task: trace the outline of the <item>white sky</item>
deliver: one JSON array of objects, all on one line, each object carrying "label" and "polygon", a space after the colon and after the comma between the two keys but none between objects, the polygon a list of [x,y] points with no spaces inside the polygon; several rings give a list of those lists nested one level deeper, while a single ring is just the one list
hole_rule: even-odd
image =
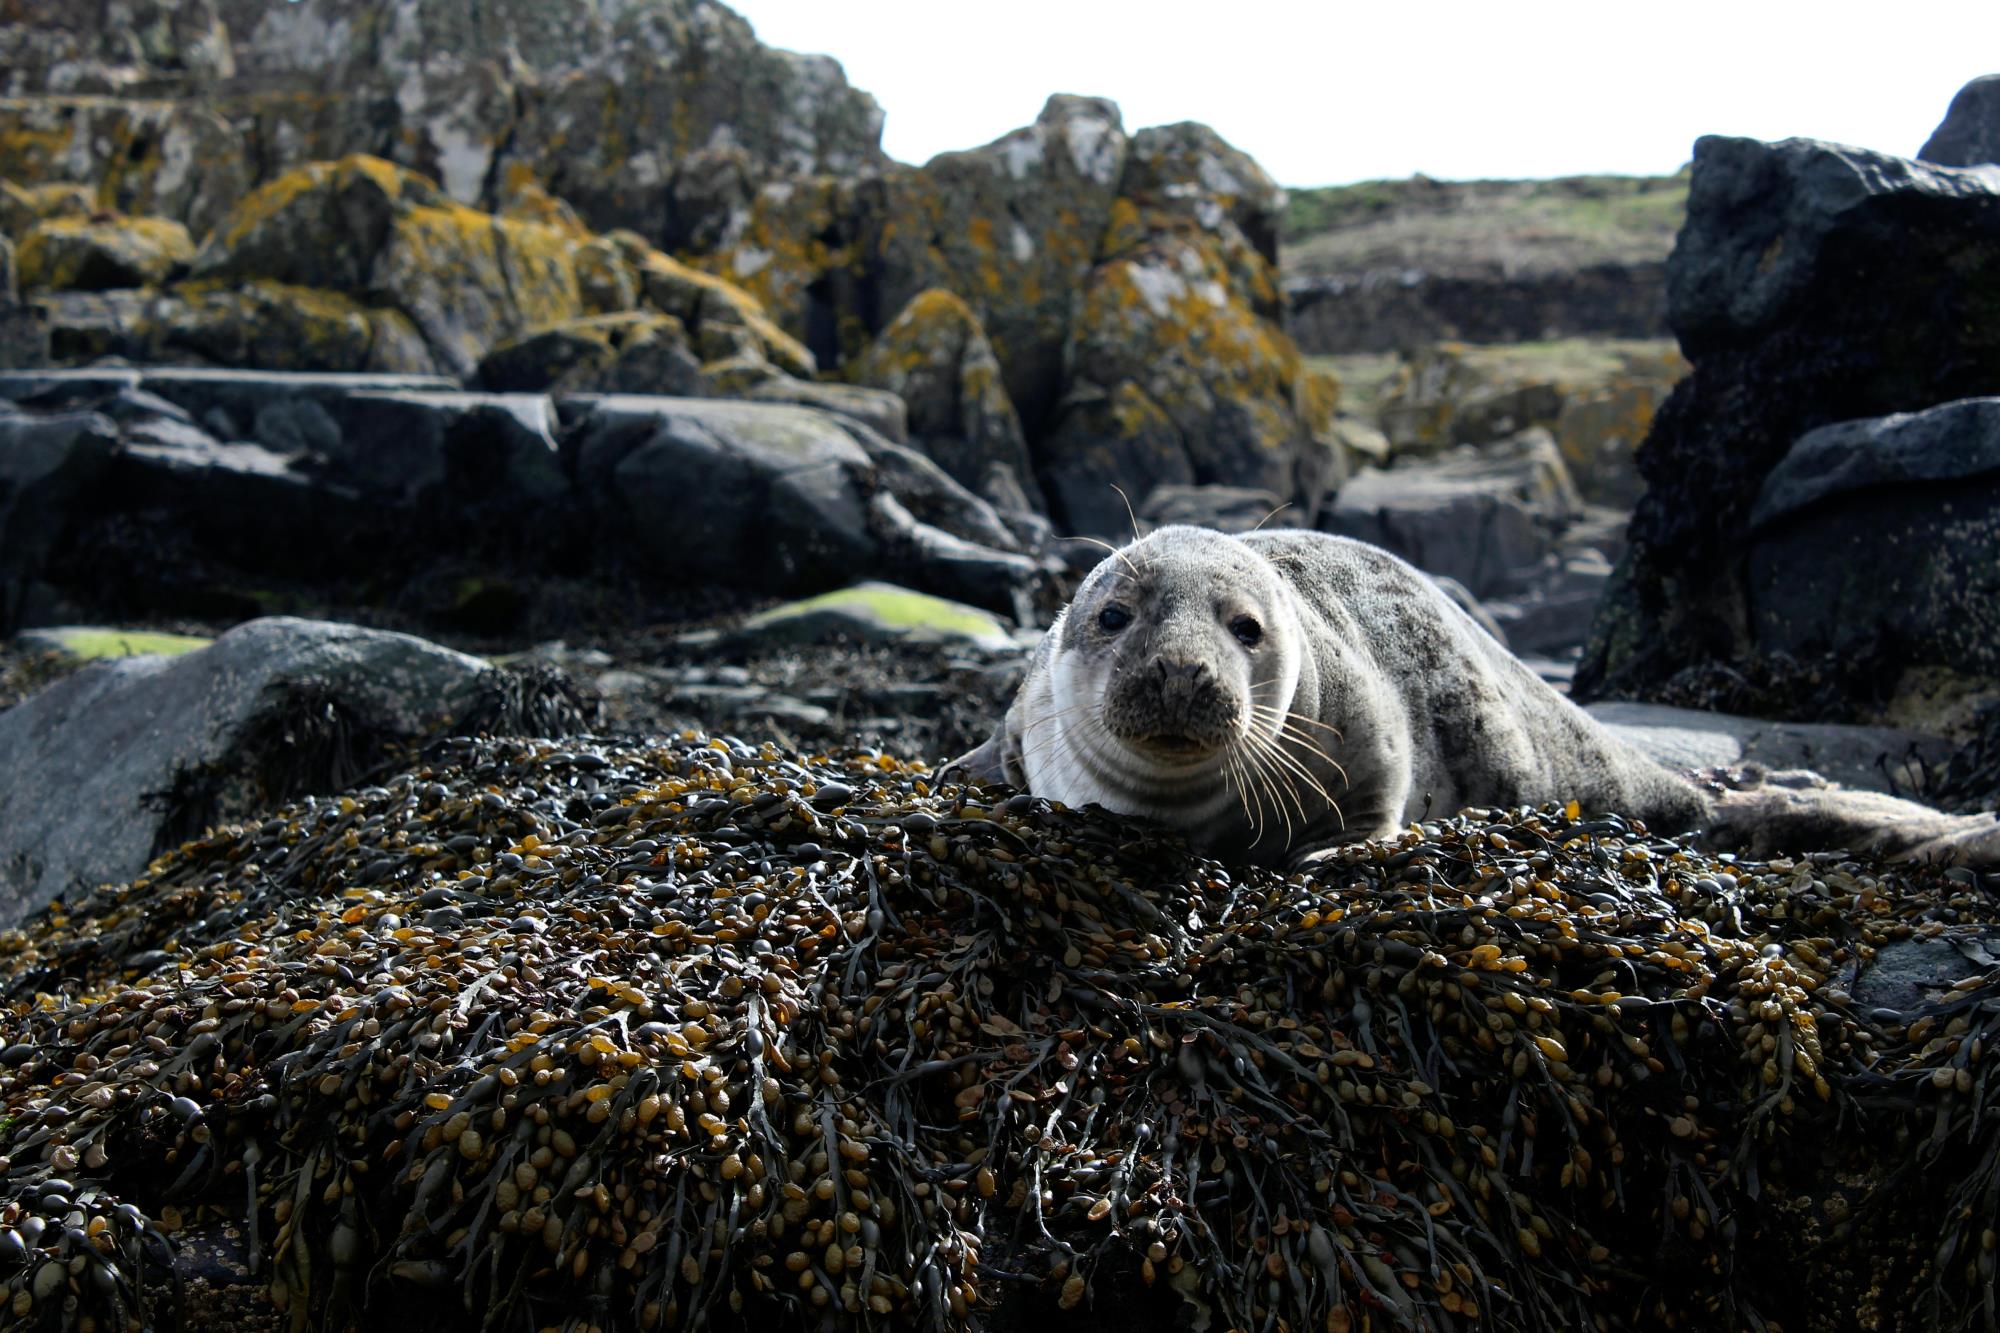
[{"label": "white sky", "polygon": [[1206,121],[1288,186],[1426,174],[1443,179],[1533,177],[1595,172],[1660,175],[1678,169],[1701,133],[1820,138],[1911,156],[1935,128],[1955,91],[1973,76],[2000,71],[2000,0],[1729,0],[1590,0],[1207,0],[727,0],[770,45],[832,55],[886,110],[885,150],[905,162],[984,143],[1032,120],[1050,91],[1106,95],[1121,105],[1127,130],[1180,120]]}]

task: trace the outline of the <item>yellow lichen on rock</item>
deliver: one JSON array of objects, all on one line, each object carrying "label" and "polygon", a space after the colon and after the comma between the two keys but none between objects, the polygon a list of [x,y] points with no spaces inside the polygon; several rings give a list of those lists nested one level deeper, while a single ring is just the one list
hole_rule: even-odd
[{"label": "yellow lichen on rock", "polygon": [[145,286],[163,281],[177,266],[189,262],[196,251],[192,239],[183,225],[163,218],[103,218],[66,216],[45,219],[32,226],[18,248],[19,282],[25,290],[101,289]]}]

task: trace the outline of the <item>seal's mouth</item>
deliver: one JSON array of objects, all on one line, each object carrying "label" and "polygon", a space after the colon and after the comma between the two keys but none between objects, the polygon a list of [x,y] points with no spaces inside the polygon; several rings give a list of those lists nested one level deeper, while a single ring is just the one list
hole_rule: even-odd
[{"label": "seal's mouth", "polygon": [[1137,739],[1134,743],[1141,748],[1169,758],[1185,760],[1202,757],[1216,750],[1218,746],[1208,741],[1181,733],[1163,733]]}]

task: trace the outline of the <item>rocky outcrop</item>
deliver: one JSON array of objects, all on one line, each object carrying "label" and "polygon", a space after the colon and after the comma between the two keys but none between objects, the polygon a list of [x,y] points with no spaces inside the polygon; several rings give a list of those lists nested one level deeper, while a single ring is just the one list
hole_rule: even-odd
[{"label": "rocky outcrop", "polygon": [[195,246],[186,228],[174,221],[157,218],[99,220],[88,218],[59,218],[40,221],[27,232],[18,249],[19,283],[26,289],[100,290],[158,284],[193,258]]},{"label": "rocky outcrop", "polygon": [[1987,75],[1971,80],[1956,94],[1943,120],[1917,154],[1920,159],[1939,165],[1961,167],[2000,163],[2000,75]]},{"label": "rocky outcrop", "polygon": [[[134,878],[162,848],[203,831],[188,825],[189,809],[224,784],[245,787],[228,805],[238,816],[301,793],[281,770],[362,750],[362,737],[413,737],[436,729],[471,702],[477,682],[494,671],[490,664],[405,635],[289,618],[268,618],[238,626],[207,648],[177,657],[141,656],[99,661],[0,715],[0,917],[11,924],[55,897]],[[326,771],[318,776],[331,791],[354,781],[359,772]],[[285,717],[304,700],[303,717]]]},{"label": "rocky outcrop", "polygon": [[[962,329],[968,321],[926,293],[933,288],[955,296],[989,339],[1033,464],[1025,492],[1042,491],[1059,526],[1090,532],[1121,531],[1126,517],[1113,485],[1139,502],[1154,484],[1238,484],[1272,489],[1312,514],[1345,467],[1332,422],[1337,386],[1307,370],[1284,330],[1274,262],[1280,191],[1253,161],[1202,125],[1176,125],[1125,135],[1116,107],[1099,99],[1057,96],[1032,125],[978,149],[864,180],[773,184],[758,194],[714,266],[752,291],[829,366],[860,357],[854,373],[875,383],[908,382],[912,341],[933,337],[917,324],[936,319]],[[978,478],[995,461],[1017,472],[1013,439],[995,400],[975,430],[993,443],[976,447],[941,404],[937,424],[955,443],[938,454],[962,481]],[[891,339],[878,354],[865,350],[878,330]]]},{"label": "rocky outcrop", "polygon": [[854,417],[800,405],[682,398],[465,392],[437,377],[278,375],[246,372],[105,370],[0,374],[0,397],[20,404],[0,420],[10,471],[0,476],[0,537],[6,537],[1,609],[29,607],[38,621],[146,614],[239,618],[270,607],[390,605],[421,622],[478,633],[518,632],[591,618],[683,617],[768,596],[809,594],[880,576],[1008,614],[1027,614],[1042,569],[996,512],[917,452],[888,440]]},{"label": "rocky outcrop", "polygon": [[836,61],[767,49],[738,15],[707,0],[592,1],[555,10],[531,0],[380,0],[334,9],[319,3],[272,5],[236,0],[76,9],[44,0],[23,0],[0,35],[0,175],[17,180],[77,179],[96,187],[103,205],[172,217],[204,232],[251,186],[307,161],[368,152],[436,177],[455,203],[496,207],[530,179],[576,206],[594,227],[634,226],[656,242],[702,221],[673,215],[699,193],[668,188],[684,164],[703,150],[727,152],[756,180],[814,172],[853,172],[878,164],[881,114],[871,97],[848,86]]},{"label": "rocky outcrop", "polygon": [[1275,275],[1273,212],[1282,195],[1253,163],[1203,126],[1184,125],[1140,132],[1133,142],[1125,183],[1098,263],[1080,293],[1065,355],[1066,387],[1060,417],[1036,449],[1039,475],[1069,530],[1101,534],[1119,532],[1127,514],[1114,485],[1137,502],[1156,484],[1230,484],[1267,490],[1299,503],[1302,522],[1309,522],[1346,469],[1334,428],[1337,385],[1307,368],[1283,328]]},{"label": "rocky outcrop", "polygon": [[[1602,606],[1576,686],[1583,695],[1648,695],[1686,669],[1727,662],[1740,669],[1765,649],[1743,537],[1768,478],[1803,435],[1831,423],[1912,411],[2000,389],[2000,176],[1991,169],[1949,169],[1811,141],[1762,142],[1710,137],[1697,144],[1688,221],[1669,267],[1673,324],[1694,370],[1661,408],[1637,460],[1648,487],[1630,526],[1631,547]],[[1892,635],[1880,635],[1866,661],[1843,661],[1891,697],[1916,681],[1924,657]],[[1882,563],[1886,552],[1872,544],[1851,556]],[[1863,712],[1870,702],[1850,697],[1845,709]],[[1849,623],[1840,634],[1863,637],[1865,628]]]},{"label": "rocky outcrop", "polygon": [[851,380],[897,395],[907,407],[909,436],[923,451],[963,485],[992,499],[992,469],[1007,468],[1037,510],[1043,508],[1020,421],[1004,386],[999,360],[976,317],[962,299],[943,289],[929,289],[910,300],[849,370]]}]

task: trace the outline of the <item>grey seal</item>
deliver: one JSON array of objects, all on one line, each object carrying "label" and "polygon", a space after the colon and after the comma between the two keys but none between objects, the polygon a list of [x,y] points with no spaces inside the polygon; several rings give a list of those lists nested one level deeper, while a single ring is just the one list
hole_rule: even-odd
[{"label": "grey seal", "polygon": [[1095,805],[1168,824],[1206,853],[1268,864],[1296,864],[1340,843],[1386,837],[1415,821],[1472,806],[1507,807],[1575,802],[1586,812],[1616,812],[1664,833],[1716,831],[1723,842],[1769,852],[1780,842],[1949,855],[1954,838],[2000,854],[2000,828],[1989,817],[1953,817],[1891,798],[1783,783],[1707,790],[1629,746],[1538,677],[1421,572],[1385,550],[1351,539],[1295,529],[1234,534],[1169,525],[1114,552],[1090,573],[1040,643],[1013,702],[991,739],[946,767],[944,776],[1013,786],[1073,806]]}]

